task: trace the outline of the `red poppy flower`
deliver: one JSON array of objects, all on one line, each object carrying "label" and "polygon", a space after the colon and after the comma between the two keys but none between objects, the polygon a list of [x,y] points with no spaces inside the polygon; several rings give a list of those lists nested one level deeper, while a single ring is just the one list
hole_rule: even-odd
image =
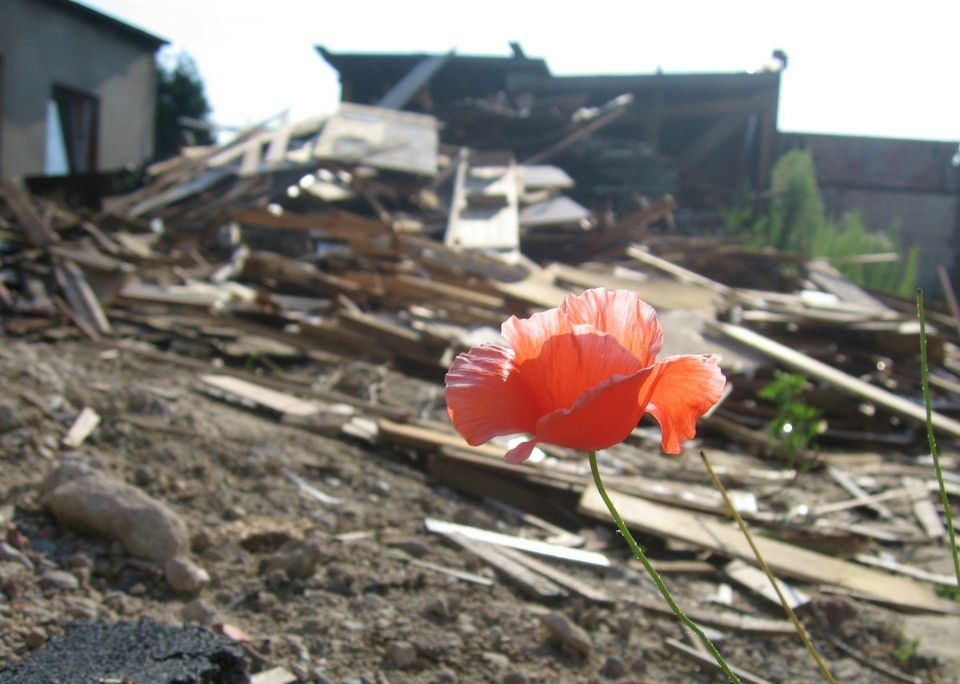
[{"label": "red poppy flower", "polygon": [[678,455],[682,442],[695,436],[695,422],[719,399],[725,380],[714,356],[680,355],[655,362],[662,345],[662,330],[653,308],[632,292],[591,289],[578,296],[568,296],[560,307],[536,314],[526,319],[509,318],[501,329],[511,348],[485,344],[457,356],[446,375],[446,398],[450,419],[469,444],[477,446],[496,436],[523,433],[532,437],[507,452],[506,460],[512,464],[525,461],[537,443],[549,443],[582,450],[601,450],[623,441],[635,427],[644,413],[650,413],[661,425],[663,450]]}]

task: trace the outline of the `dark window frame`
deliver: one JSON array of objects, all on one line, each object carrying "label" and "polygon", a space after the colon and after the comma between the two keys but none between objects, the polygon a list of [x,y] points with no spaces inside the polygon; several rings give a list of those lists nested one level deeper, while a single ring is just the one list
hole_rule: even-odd
[{"label": "dark window frame", "polygon": [[91,173],[97,171],[100,131],[100,99],[95,95],[73,88],[54,83],[52,87],[50,99],[55,104],[60,122],[62,139],[67,153],[67,160],[70,174]]}]

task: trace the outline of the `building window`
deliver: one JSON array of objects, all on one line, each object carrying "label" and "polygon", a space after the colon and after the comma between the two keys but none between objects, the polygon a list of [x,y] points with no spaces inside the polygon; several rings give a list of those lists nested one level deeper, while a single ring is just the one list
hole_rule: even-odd
[{"label": "building window", "polygon": [[60,175],[90,173],[95,171],[97,167],[98,127],[99,103],[97,97],[61,86],[54,86],[47,108],[47,133],[45,171],[45,175]]}]

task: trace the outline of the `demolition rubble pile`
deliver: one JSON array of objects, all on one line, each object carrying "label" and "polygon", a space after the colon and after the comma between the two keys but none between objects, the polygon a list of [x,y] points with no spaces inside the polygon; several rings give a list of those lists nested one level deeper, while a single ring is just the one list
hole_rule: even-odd
[{"label": "demolition rubble pile", "polygon": [[[225,145],[191,150],[151,168],[142,190],[106,201],[102,211],[71,211],[0,181],[0,302],[4,367],[17,405],[3,409],[4,467],[21,478],[0,491],[0,520],[7,531],[2,579],[12,663],[56,634],[65,616],[20,613],[35,574],[37,596],[90,590],[91,567],[78,587],[49,567],[27,531],[43,529],[40,510],[49,510],[62,527],[105,535],[108,561],[138,570],[140,593],[131,595],[107,572],[97,593],[174,622],[163,587],[182,598],[190,620],[211,623],[243,645],[255,666],[283,682],[382,670],[382,678],[516,675],[532,682],[552,667],[617,678],[639,670],[643,649],[662,652],[664,672],[711,666],[712,661],[669,620],[616,541],[595,533],[610,524],[581,455],[544,445],[523,468],[502,463],[503,443],[468,448],[446,420],[441,382],[455,354],[498,337],[502,320],[559,305],[565,295],[592,287],[633,290],[659,310],[668,353],[718,353],[729,389],[680,460],[660,456],[655,423],[642,422],[628,442],[601,454],[609,485],[629,525],[647,541],[690,616],[713,629],[748,681],[802,681],[809,664],[793,654],[770,670],[770,655],[797,647],[746,542],[726,519],[722,502],[695,455],[702,448],[715,461],[768,560],[831,662],[860,681],[919,681],[902,669],[951,666],[897,656],[879,628],[866,642],[851,636],[894,615],[919,612],[938,625],[957,620],[957,605],[937,593],[953,583],[926,436],[919,384],[918,326],[910,303],[868,294],[847,281],[827,263],[674,233],[672,197],[664,196],[617,220],[599,217],[566,195],[573,181],[555,166],[518,164],[511,154],[439,147],[436,121],[430,116],[346,104],[329,119],[253,128]],[[178,423],[185,401],[234,422],[247,411],[268,427],[259,439],[320,439],[369,464],[336,465],[336,453],[319,465],[305,455],[267,469],[277,494],[261,507],[207,503],[185,523],[168,523],[163,551],[137,541],[157,531],[106,525],[77,501],[83,479],[105,499],[141,502],[163,521],[214,493],[201,484],[139,490],[163,465],[133,454],[100,454],[111,439],[133,438],[110,421],[161,439],[203,440],[203,426]],[[230,554],[260,560],[244,590],[280,596],[291,606],[309,594],[336,614],[352,612],[335,601],[367,592],[414,594],[409,573],[425,573],[467,606],[482,591],[525,598],[530,604],[497,603],[510,623],[539,620],[525,646],[485,643],[446,600],[406,620],[410,633],[436,634],[436,625],[456,624],[453,650],[365,626],[366,613],[316,628],[328,645],[281,645],[278,634],[304,635],[290,613],[266,628],[259,599],[230,598]],[[152,379],[149,402],[172,406],[151,415],[108,416],[96,399],[53,406],[38,372],[34,390],[19,382],[16,351],[40,345],[89,351],[74,357],[124,362]],[[956,446],[960,439],[958,321],[932,310],[930,341],[935,429],[946,461],[949,496],[960,496]],[[787,453],[766,428],[779,408],[758,395],[780,369],[807,377],[802,400],[822,410],[821,449]],[[641,644],[619,629],[645,610],[658,643]],[[248,437],[214,430],[222,439],[208,461],[193,462],[202,474]],[[361,496],[375,477],[381,499],[405,498],[393,514]],[[19,460],[38,439],[44,444],[39,465]],[[560,644],[564,666],[552,658],[537,642]],[[254,486],[235,473],[222,476],[241,489]],[[125,610],[79,614],[120,619]],[[361,578],[349,563],[372,559]],[[196,605],[231,617],[217,621]],[[116,367],[98,383],[118,382]],[[409,478],[425,470],[430,485]]]}]

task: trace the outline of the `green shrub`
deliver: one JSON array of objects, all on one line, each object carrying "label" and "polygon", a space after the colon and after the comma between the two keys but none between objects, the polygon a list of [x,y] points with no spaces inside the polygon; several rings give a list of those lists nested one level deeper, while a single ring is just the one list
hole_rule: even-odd
[{"label": "green shrub", "polygon": [[808,150],[793,150],[784,154],[776,163],[771,174],[770,201],[765,211],[758,211],[742,206],[721,212],[722,232],[735,237],[752,247],[772,247],[782,251],[802,253],[809,258],[822,258],[833,262],[843,274],[853,282],[869,289],[908,297],[915,287],[919,256],[917,248],[912,248],[895,261],[858,263],[850,258],[871,254],[901,252],[900,228],[895,222],[882,231],[869,231],[860,213],[847,214],[835,220],[826,216],[817,180],[813,156]]}]

